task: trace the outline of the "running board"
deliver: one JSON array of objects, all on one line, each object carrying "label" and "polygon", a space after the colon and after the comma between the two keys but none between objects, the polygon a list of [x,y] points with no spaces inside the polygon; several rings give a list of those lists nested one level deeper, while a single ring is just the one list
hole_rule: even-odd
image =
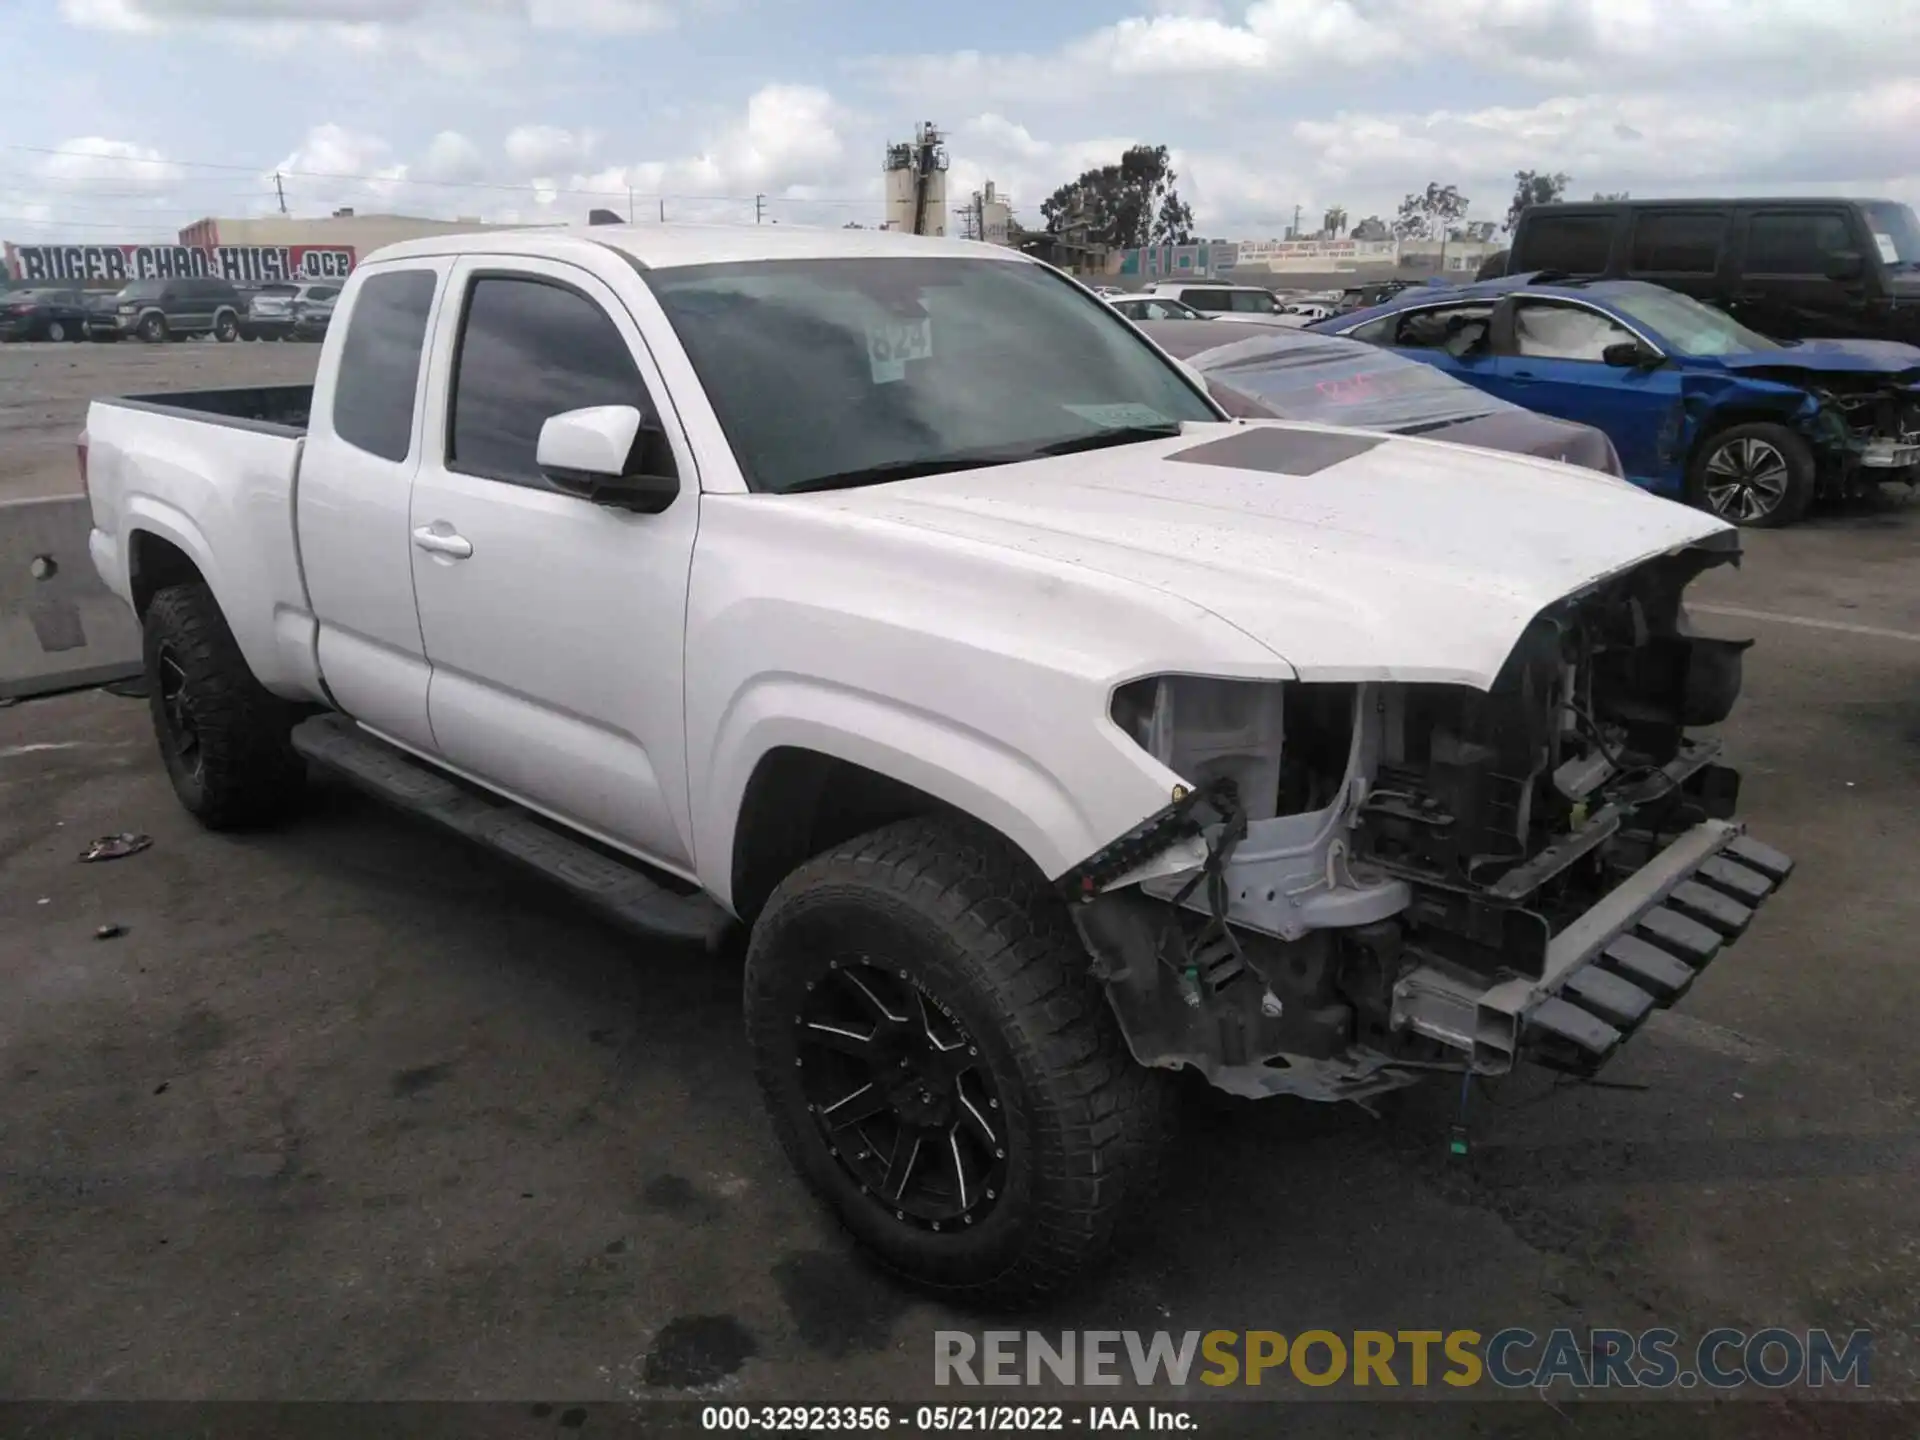
[{"label": "running board", "polygon": [[544,875],[627,926],[655,938],[715,945],[733,920],[702,892],[683,896],[652,879],[634,862],[620,862],[540,822],[514,803],[456,782],[438,769],[369,734],[344,717],[331,714],[310,718],[293,728],[292,746],[314,764],[339,774],[358,787],[399,808],[426,817]]}]

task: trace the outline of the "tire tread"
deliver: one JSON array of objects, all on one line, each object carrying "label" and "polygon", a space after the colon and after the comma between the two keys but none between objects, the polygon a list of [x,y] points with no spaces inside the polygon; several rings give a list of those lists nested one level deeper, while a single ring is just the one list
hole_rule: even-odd
[{"label": "tire tread", "polygon": [[[975,1301],[1026,1307],[1073,1284],[1110,1250],[1117,1234],[1154,1194],[1171,1131],[1172,1097],[1166,1076],[1134,1061],[1060,898],[1030,864],[994,832],[945,816],[899,821],[827,852],[801,867],[777,888],[767,913],[809,889],[854,878],[892,891],[944,927],[986,978],[1002,1031],[1017,1054],[1029,1052],[1032,1072],[1048,1078],[1031,1095],[1037,1133],[1059,1137],[1058,1153],[1041,1144],[1032,1237],[1004,1272],[974,1281],[930,1287]],[[749,955],[747,985],[750,1009],[769,958],[757,944]],[[783,1128],[782,1140],[792,1155],[795,1141]]]}]

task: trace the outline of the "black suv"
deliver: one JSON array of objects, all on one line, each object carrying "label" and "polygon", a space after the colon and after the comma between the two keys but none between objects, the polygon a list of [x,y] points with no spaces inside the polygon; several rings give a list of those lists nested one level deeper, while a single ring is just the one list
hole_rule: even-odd
[{"label": "black suv", "polygon": [[225,344],[239,338],[246,307],[231,281],[208,278],[178,278],[135,281],[122,288],[115,306],[118,328],[123,335],[133,335],[149,343],[209,334]]},{"label": "black suv", "polygon": [[1504,273],[1550,271],[1572,276],[1640,279],[1660,284],[1716,306],[1758,332],[1782,340],[1824,337],[1852,337],[1920,343],[1920,225],[1909,205],[1885,200],[1797,198],[1630,201],[1557,204],[1529,207],[1518,221]]}]

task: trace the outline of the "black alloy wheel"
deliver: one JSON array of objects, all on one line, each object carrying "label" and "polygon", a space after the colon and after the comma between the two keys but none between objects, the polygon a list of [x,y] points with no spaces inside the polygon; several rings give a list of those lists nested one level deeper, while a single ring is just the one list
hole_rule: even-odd
[{"label": "black alloy wheel", "polygon": [[169,753],[170,768],[177,766],[180,774],[196,787],[204,784],[205,755],[200,734],[194,718],[194,699],[188,670],[171,642],[162,639],[156,646],[156,716],[160,718],[161,738]]},{"label": "black alloy wheel", "polygon": [[990,1212],[1005,1185],[1006,1157],[1001,1098],[972,1035],[950,1010],[901,970],[835,960],[822,979],[808,983],[805,1006],[794,1018],[801,1088],[830,1153],[861,1191],[897,1219],[933,1231],[974,1224]]}]

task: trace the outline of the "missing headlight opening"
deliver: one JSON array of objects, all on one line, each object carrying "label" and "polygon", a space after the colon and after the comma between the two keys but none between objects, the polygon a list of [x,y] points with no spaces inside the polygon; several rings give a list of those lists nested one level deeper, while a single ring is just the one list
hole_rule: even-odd
[{"label": "missing headlight opening", "polygon": [[1717,537],[1623,573],[1548,607],[1526,626],[1490,691],[1446,684],[1255,682],[1188,676],[1148,676],[1115,691],[1113,721],[1193,790],[1062,878],[1079,926],[1137,1059],[1161,1067],[1191,1066],[1236,1094],[1360,1098],[1443,1068],[1501,1074],[1521,1057],[1584,1074],[1596,1070],[1655,1006],[1672,999],[1785,877],[1792,863],[1730,825],[1740,778],[1719,762],[1720,742],[1687,733],[1724,720],[1738,695],[1746,643],[1693,635],[1680,597],[1702,570],[1737,559],[1737,540]]}]

